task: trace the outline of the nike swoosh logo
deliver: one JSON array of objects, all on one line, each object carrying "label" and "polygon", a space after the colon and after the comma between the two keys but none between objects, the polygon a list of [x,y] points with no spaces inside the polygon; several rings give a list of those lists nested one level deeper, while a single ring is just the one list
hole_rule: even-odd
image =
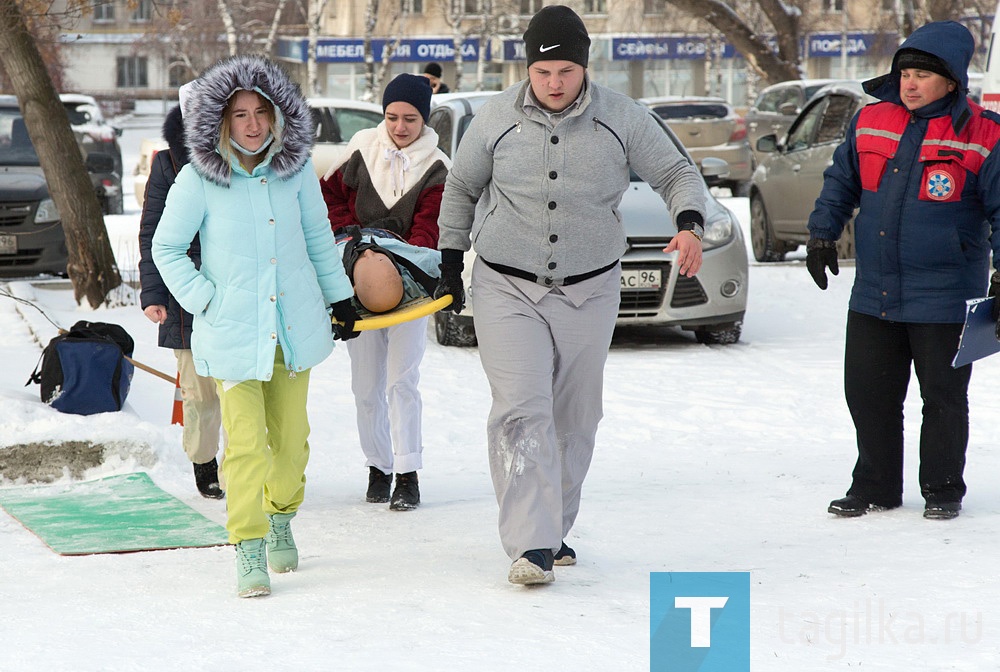
[{"label": "nike swoosh logo", "polygon": [[539,49],[539,53],[543,53],[561,46],[560,44],[555,44],[557,45],[547,46],[540,46]]}]

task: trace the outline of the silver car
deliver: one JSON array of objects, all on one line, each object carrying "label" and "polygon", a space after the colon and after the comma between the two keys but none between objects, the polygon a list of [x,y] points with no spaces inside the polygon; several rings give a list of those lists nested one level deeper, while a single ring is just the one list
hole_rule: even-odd
[{"label": "silver car", "polygon": [[[860,83],[846,80],[826,86],[817,92],[791,126],[784,138],[771,134],[759,138],[756,148],[761,158],[752,180],[750,198],[751,223],[750,228],[751,245],[755,259],[761,262],[782,261],[784,256],[809,240],[807,223],[823,185],[823,172],[831,165],[834,152],[843,141],[850,121],[861,106],[875,100],[863,92]],[[840,258],[853,258],[853,221],[848,224],[838,243]]]},{"label": "silver car", "polygon": [[[705,185],[707,217],[703,242],[704,264],[694,279],[681,276],[674,261],[675,255],[662,252],[676,233],[664,201],[650,186],[633,173],[631,184],[623,196],[619,209],[623,218],[628,248],[622,259],[622,286],[617,325],[654,326],[673,326],[692,331],[699,343],[733,344],[739,340],[747,302],[748,262],[744,240],[735,215],[716,200]],[[450,156],[454,155],[474,115],[491,94],[481,93],[462,96],[435,97],[428,124],[439,134],[439,147]],[[471,291],[471,270],[474,253],[470,251],[465,259],[466,308],[461,315],[441,311],[435,314],[437,341],[444,345],[476,345],[472,316],[476,298]],[[701,173],[715,185],[728,177],[726,162],[715,159],[705,159]],[[650,114],[693,165],[693,160],[663,121]]]},{"label": "silver car", "polygon": [[[761,137],[772,134],[779,138],[783,137],[792,123],[815,93],[825,86],[839,80],[833,79],[806,79],[786,81],[769,86],[761,90],[754,103],[745,116],[749,142],[756,151],[757,142]],[[758,161],[762,158],[758,152]]]},{"label": "silver car", "polygon": [[700,168],[705,158],[712,157],[724,160],[729,164],[729,177],[721,185],[728,187],[734,196],[747,196],[755,162],[754,156],[748,140],[746,122],[725,99],[716,97],[691,97],[668,96],[639,100],[662,118],[681,141]]}]

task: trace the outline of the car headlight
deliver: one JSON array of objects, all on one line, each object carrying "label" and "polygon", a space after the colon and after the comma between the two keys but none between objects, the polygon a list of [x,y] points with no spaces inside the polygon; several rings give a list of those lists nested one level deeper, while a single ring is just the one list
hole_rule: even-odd
[{"label": "car headlight", "polygon": [[50,223],[59,221],[61,217],[54,201],[50,198],[46,198],[40,202],[35,215],[34,222],[40,224]]},{"label": "car headlight", "polygon": [[711,218],[705,225],[702,245],[703,249],[710,249],[721,246],[729,242],[732,238],[734,234],[733,223],[730,217],[725,214]]}]

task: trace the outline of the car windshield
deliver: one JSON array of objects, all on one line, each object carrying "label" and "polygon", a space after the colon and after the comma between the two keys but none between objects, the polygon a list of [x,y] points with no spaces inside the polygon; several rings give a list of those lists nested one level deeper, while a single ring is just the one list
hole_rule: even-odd
[{"label": "car windshield", "polygon": [[18,110],[0,110],[0,165],[13,166],[39,166],[39,161],[31,140],[28,135],[24,121]]},{"label": "car windshield", "polygon": [[659,105],[652,108],[660,117],[667,120],[682,119],[716,119],[725,118],[729,112],[724,104],[708,103],[685,103],[683,104]]}]

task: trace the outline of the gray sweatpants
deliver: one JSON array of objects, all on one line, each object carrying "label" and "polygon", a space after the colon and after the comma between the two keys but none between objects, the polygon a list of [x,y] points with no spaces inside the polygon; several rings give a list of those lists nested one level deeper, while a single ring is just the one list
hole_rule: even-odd
[{"label": "gray sweatpants", "polygon": [[603,373],[620,300],[620,267],[567,288],[548,288],[498,273],[477,259],[473,271],[474,320],[482,365],[490,384],[493,401],[487,427],[490,470],[499,508],[499,533],[505,552],[514,560],[530,549],[549,548],[556,551],[576,520],[582,488],[592,458],[597,428],[602,415]]}]

